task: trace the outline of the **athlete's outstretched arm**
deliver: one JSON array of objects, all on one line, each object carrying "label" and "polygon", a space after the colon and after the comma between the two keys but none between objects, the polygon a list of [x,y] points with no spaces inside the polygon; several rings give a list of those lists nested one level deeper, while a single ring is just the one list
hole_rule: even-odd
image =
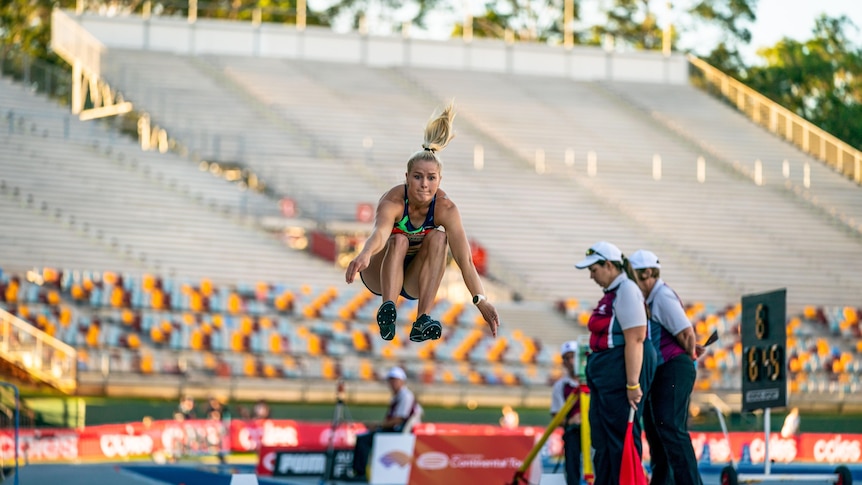
[{"label": "athlete's outstretched arm", "polygon": [[345,275],[346,282],[351,283],[355,280],[356,274],[368,267],[372,256],[379,252],[385,247],[386,241],[391,233],[393,225],[403,210],[403,205],[400,205],[389,198],[388,193],[381,198],[378,204],[376,211],[374,227],[371,234],[365,242],[363,248],[357,256],[348,264]]},{"label": "athlete's outstretched arm", "polygon": [[[460,270],[466,286],[472,295],[484,295],[484,290],[482,282],[473,262],[471,249],[463,226],[460,214],[454,203],[447,201],[441,222],[446,230],[449,245],[454,259]],[[488,325],[493,336],[496,337],[499,324],[499,317],[495,308],[488,300],[482,300],[477,306]]]}]

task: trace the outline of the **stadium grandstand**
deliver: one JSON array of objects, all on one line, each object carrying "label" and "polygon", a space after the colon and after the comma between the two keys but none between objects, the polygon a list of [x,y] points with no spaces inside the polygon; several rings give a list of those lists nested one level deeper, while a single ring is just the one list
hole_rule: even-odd
[{"label": "stadium grandstand", "polygon": [[[617,53],[600,49],[510,45],[502,42],[394,39],[244,22],[128,16],[113,17],[54,11],[52,46],[74,69],[70,108],[41,94],[33,79],[0,78],[0,245],[0,303],[5,340],[0,350],[8,366],[32,370],[33,378],[72,393],[166,397],[223,388],[237,399],[255,400],[263,389],[273,401],[329,400],[337,378],[366,383],[353,397],[368,402],[388,398],[378,376],[391,363],[404,365],[426,405],[467,402],[545,407],[550,384],[559,374],[559,343],[586,334],[586,319],[600,290],[572,265],[595,240],[611,240],[628,253],[647,247],[661,256],[664,276],[680,294],[701,340],[717,329],[721,340],[700,363],[697,398],[739,406],[740,296],[785,287],[788,292],[788,358],[792,403],[853,405],[862,375],[860,320],[862,313],[862,173],[858,151],[848,155],[824,136],[794,145],[797,133],[820,135],[798,119],[714,96],[707,90],[712,74],[681,54]],[[396,183],[428,115],[454,98],[457,136],[444,155],[443,188],[458,202],[491,296],[502,316],[501,335],[492,340],[456,271],[448,270],[434,310],[444,324],[444,339],[417,345],[406,339],[416,306],[400,300],[398,338],[381,342],[373,319],[379,300],[360,285],[345,285],[342,266],[372,227],[367,212],[381,192]],[[38,341],[38,359],[26,351]]]}]

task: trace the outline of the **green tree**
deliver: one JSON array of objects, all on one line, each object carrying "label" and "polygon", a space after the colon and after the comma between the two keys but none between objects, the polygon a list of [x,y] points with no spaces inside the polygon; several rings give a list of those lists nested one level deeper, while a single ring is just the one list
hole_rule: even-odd
[{"label": "green tree", "polygon": [[337,0],[319,14],[326,25],[334,25],[345,18],[353,28],[357,28],[368,12],[376,12],[374,26],[378,29],[383,29],[395,34],[399,31],[403,23],[408,23],[422,28],[426,26],[426,18],[428,13],[435,9],[447,7],[443,0],[414,0],[408,3],[401,0]]},{"label": "green tree", "polygon": [[58,58],[49,51],[51,10],[56,5],[63,7],[74,6],[74,0],[61,0],[57,2],[49,0],[5,0],[0,3],[0,45],[2,45],[2,57],[6,58],[10,52],[17,52],[31,57],[57,62]]},{"label": "green tree", "polygon": [[759,50],[758,55],[765,61],[765,65],[752,67],[742,72],[741,80],[751,87],[846,142],[862,150],[862,49],[851,42],[847,34],[848,29],[859,29],[846,17],[831,18],[823,16],[816,19],[812,39],[802,42],[785,38],[773,46]]},{"label": "green tree", "polygon": [[704,59],[711,64],[728,73],[738,73],[745,70],[745,63],[739,52],[739,44],[748,44],[751,40],[751,33],[749,27],[756,19],[757,0],[699,0],[686,11],[692,21],[694,30],[709,26],[716,27],[720,33],[720,41]]},{"label": "green tree", "polygon": [[662,30],[658,24],[656,14],[651,9],[651,0],[614,0],[613,6],[607,12],[607,23],[603,25],[598,25],[593,28],[593,38],[597,40],[606,35],[612,35],[619,42],[630,45],[638,49],[652,50],[661,48],[662,38]]}]

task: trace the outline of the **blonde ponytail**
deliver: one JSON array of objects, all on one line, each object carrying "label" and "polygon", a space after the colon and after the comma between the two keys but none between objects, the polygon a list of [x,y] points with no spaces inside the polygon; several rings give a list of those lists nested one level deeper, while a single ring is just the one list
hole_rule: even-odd
[{"label": "blonde ponytail", "polygon": [[453,129],[453,120],[455,116],[454,106],[454,102],[450,102],[443,110],[440,114],[433,114],[425,128],[424,135],[424,139],[421,150],[413,154],[408,162],[408,172],[412,170],[413,164],[417,161],[434,161],[438,163],[438,167],[442,170],[442,165],[436,154],[444,149],[455,136]]}]

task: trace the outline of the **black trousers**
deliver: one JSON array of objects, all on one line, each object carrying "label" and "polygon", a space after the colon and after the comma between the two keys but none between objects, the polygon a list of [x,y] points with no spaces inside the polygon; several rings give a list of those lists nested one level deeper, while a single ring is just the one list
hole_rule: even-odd
[{"label": "black trousers", "polygon": [[[619,485],[623,446],[626,433],[630,407],[627,399],[624,346],[589,354],[586,372],[590,395],[589,417],[591,429],[591,440],[594,451],[593,461],[595,476],[594,485]],[[654,347],[646,341],[643,347],[643,363],[639,382],[644,395],[648,395],[655,371],[656,359]],[[638,454],[642,456],[641,431],[640,419],[645,407],[645,398],[639,403],[633,426],[634,441]]]},{"label": "black trousers", "polygon": [[382,430],[366,432],[357,436],[354,451],[352,468],[355,476],[366,476],[367,465],[369,460],[375,433],[400,433],[400,431],[389,428]]},{"label": "black trousers", "polygon": [[366,476],[366,470],[369,457],[372,446],[375,433],[374,431],[370,431],[357,436],[353,456],[353,467],[354,476],[361,477]]},{"label": "black trousers", "polygon": [[571,426],[564,431],[562,438],[564,446],[566,485],[580,485],[581,481],[581,454],[582,450],[581,435],[581,430],[580,426]]},{"label": "black trousers", "polygon": [[697,467],[697,462],[687,427],[687,423],[690,399],[696,376],[694,364],[689,355],[681,355],[658,366],[653,383],[647,398],[647,407],[644,413],[644,429],[650,448],[652,472],[651,485],[703,485]]}]

